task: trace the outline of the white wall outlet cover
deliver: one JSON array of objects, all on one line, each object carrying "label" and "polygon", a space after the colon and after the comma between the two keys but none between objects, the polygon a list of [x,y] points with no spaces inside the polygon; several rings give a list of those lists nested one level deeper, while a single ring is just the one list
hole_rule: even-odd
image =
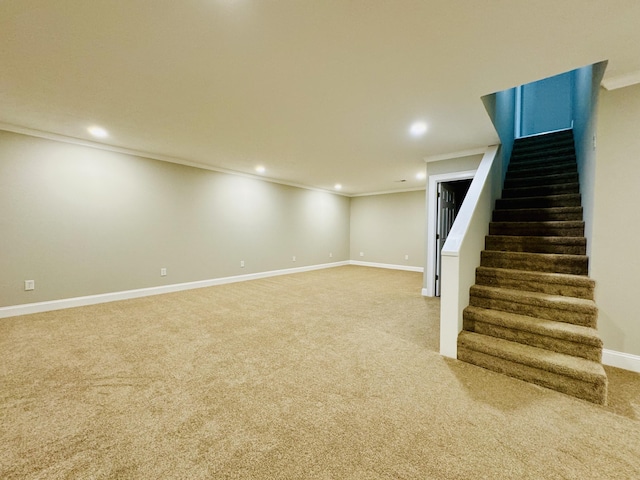
[{"label": "white wall outlet cover", "polygon": [[161,268],[161,273],[160,271],[161,276],[166,276],[167,274],[167,269],[165,268]]},{"label": "white wall outlet cover", "polygon": [[364,252],[360,252],[359,255],[359,256],[363,257],[364,256]]},{"label": "white wall outlet cover", "polygon": [[242,269],[245,265],[245,262],[243,261],[244,260],[240,261],[240,266]]},{"label": "white wall outlet cover", "polygon": [[296,256],[293,256],[292,259],[293,262],[297,261],[296,260]]},{"label": "white wall outlet cover", "polygon": [[25,280],[25,291],[35,290],[35,281],[33,280]]}]

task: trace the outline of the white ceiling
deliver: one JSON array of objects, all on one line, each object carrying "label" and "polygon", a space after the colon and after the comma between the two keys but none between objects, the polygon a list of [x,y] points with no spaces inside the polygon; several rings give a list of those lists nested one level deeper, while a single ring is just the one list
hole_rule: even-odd
[{"label": "white ceiling", "polygon": [[[481,101],[481,96],[603,60],[610,60],[605,79],[640,72],[640,0],[106,0],[0,0],[0,120],[6,129],[30,129],[81,139],[91,139],[85,128],[96,123],[111,132],[105,144],[226,170],[253,174],[257,163],[267,167],[266,177],[293,184],[331,190],[338,181],[347,195],[417,188],[425,183],[414,178],[427,157],[496,144],[497,137]],[[420,139],[408,135],[409,124],[418,118],[429,122],[429,132]]]}]

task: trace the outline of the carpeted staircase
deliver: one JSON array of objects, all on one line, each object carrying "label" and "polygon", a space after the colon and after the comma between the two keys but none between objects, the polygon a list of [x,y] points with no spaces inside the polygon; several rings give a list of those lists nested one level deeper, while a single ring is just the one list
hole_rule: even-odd
[{"label": "carpeted staircase", "polygon": [[516,139],[501,198],[497,200],[481,261],[476,273],[476,284],[470,288],[470,304],[464,311],[464,327],[458,338],[458,359],[599,404],[607,404],[607,377],[601,364],[602,342],[596,330],[597,309],[593,300],[594,282],[588,278],[588,261],[573,135],[572,130]]}]

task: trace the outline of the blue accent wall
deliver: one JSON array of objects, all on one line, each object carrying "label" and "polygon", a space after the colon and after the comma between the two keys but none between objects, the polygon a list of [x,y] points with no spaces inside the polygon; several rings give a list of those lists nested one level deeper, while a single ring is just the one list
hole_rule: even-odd
[{"label": "blue accent wall", "polygon": [[562,74],[527,84],[522,86],[521,136],[527,136],[552,131],[571,128],[573,117],[573,71]]}]

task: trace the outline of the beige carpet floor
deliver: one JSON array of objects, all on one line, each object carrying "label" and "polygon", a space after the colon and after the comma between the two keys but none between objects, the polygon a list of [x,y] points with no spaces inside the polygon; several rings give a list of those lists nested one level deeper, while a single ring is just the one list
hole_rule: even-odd
[{"label": "beige carpet floor", "polygon": [[99,305],[0,320],[0,479],[561,479],[640,479],[640,375],[608,368],[610,383],[610,406],[602,407],[437,355],[439,300],[420,297],[422,274],[351,266]]}]

